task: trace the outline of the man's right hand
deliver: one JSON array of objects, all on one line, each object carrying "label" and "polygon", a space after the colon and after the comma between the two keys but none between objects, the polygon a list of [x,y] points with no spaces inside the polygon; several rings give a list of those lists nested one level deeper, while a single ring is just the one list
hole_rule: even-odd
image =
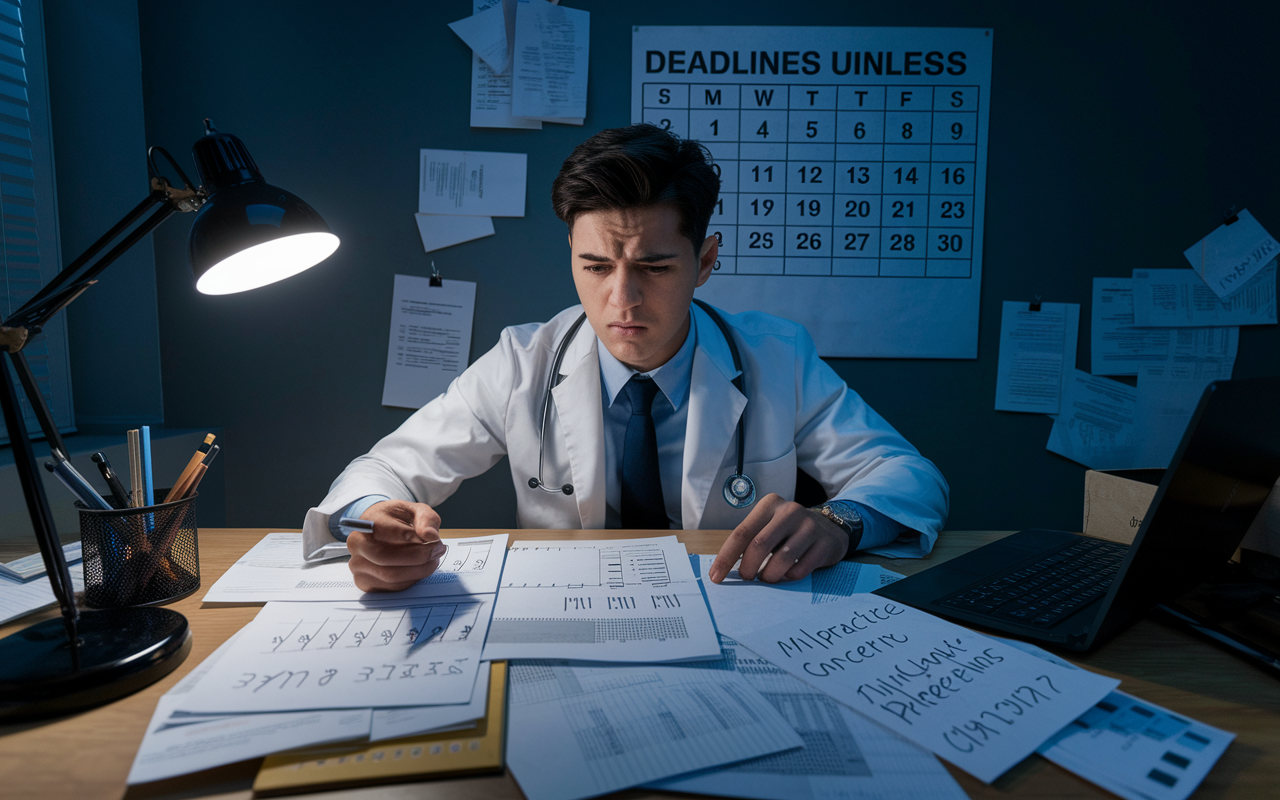
[{"label": "man's right hand", "polygon": [[429,505],[398,500],[378,502],[367,509],[360,518],[374,522],[373,533],[352,531],[346,541],[351,557],[349,565],[357,587],[365,592],[400,591],[431,575],[438,567],[448,548],[439,541],[440,517]]}]

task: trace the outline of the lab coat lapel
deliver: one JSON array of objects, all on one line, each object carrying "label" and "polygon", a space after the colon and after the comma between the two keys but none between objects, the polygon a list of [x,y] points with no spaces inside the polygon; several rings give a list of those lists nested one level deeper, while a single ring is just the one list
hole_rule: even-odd
[{"label": "lab coat lapel", "polygon": [[733,443],[738,421],[747,404],[747,398],[731,383],[736,374],[730,352],[719,329],[711,318],[695,306],[694,311],[697,316],[698,344],[693,357],[683,465],[682,517],[685,529],[699,528],[708,502],[719,496],[720,487],[713,485],[728,450]]},{"label": "lab coat lapel", "polygon": [[556,410],[555,431],[550,434],[562,436],[569,457],[570,475],[583,529],[603,529],[606,525],[606,496],[602,395],[596,338],[589,324],[584,324],[567,352],[560,371],[566,377],[552,392]]}]

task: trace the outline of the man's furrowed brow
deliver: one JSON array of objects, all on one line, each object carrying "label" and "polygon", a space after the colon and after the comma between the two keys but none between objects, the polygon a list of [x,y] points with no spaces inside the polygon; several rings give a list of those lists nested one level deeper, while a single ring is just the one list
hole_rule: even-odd
[{"label": "man's furrowed brow", "polygon": [[598,263],[609,263],[613,260],[606,256],[597,255],[589,252],[585,252],[577,254],[577,257],[583,260]]},{"label": "man's furrowed brow", "polygon": [[644,263],[649,264],[673,260],[679,257],[679,254],[673,253],[669,254],[657,254],[645,255],[635,259],[639,263]]}]

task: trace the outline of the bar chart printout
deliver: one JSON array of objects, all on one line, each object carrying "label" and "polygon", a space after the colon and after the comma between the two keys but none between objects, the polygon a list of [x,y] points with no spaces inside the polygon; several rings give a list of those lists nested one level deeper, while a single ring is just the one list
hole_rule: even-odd
[{"label": "bar chart printout", "polygon": [[637,27],[633,29],[632,122],[648,122],[705,145],[713,158],[722,186],[709,231],[719,241],[719,262],[699,296],[732,312],[762,310],[805,324],[824,357],[976,358],[992,45],[991,31],[983,29],[768,27]]}]

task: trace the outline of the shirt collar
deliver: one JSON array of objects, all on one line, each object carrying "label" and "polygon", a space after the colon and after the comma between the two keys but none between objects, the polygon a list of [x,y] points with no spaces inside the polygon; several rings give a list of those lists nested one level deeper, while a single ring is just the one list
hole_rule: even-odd
[{"label": "shirt collar", "polygon": [[598,342],[598,352],[604,391],[610,408],[623,388],[634,374],[643,374],[652,378],[674,409],[679,409],[687,394],[690,387],[693,355],[697,339],[695,315],[691,312],[689,330],[685,340],[679,351],[664,364],[647,373],[639,373],[621,362],[609,352],[603,342]]}]

